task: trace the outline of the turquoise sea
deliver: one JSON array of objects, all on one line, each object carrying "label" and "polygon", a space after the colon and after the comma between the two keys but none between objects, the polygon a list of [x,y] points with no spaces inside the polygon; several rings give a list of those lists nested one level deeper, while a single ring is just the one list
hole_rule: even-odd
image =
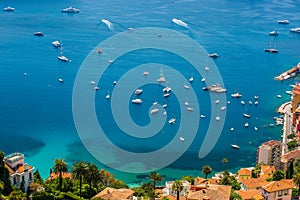
[{"label": "turquoise sea", "polygon": [[[70,165],[77,160],[83,160],[91,162],[114,173],[116,177],[130,184],[138,184],[145,181],[143,174],[127,173],[112,169],[95,159],[86,149],[80,139],[73,119],[72,106],[73,88],[77,74],[82,63],[98,44],[115,35],[127,31],[128,27],[138,28],[151,27],[164,28],[176,31],[196,41],[209,53],[217,52],[221,57],[214,59],[207,58],[203,65],[214,61],[222,77],[227,93],[227,99],[231,102],[226,109],[226,117],[222,133],[213,149],[206,157],[199,159],[198,152],[209,124],[211,114],[209,94],[201,89],[206,85],[199,80],[203,77],[190,67],[185,60],[168,52],[143,49],[139,52],[131,52],[115,61],[99,81],[100,90],[95,95],[95,108],[100,124],[114,143],[127,150],[138,152],[150,152],[167,144],[180,125],[180,111],[177,105],[179,100],[171,95],[168,100],[168,108],[172,109],[169,115],[176,115],[176,123],[172,127],[166,122],[162,136],[151,138],[144,143],[131,137],[119,137],[120,130],[115,123],[111,112],[110,101],[104,98],[108,91],[112,93],[114,89],[112,81],[120,78],[122,74],[138,65],[152,62],[164,64],[174,68],[187,79],[193,74],[194,81],[191,85],[196,93],[201,109],[201,113],[205,113],[206,118],[200,120],[197,135],[188,149],[177,161],[158,171],[169,180],[180,178],[184,175],[201,175],[201,167],[208,164],[216,171],[227,169],[234,172],[241,167],[246,167],[255,165],[257,146],[270,139],[280,140],[282,126],[269,127],[268,124],[274,123],[273,117],[278,115],[275,111],[278,106],[291,98],[284,92],[291,89],[289,85],[297,81],[299,77],[283,82],[276,82],[273,78],[299,62],[299,54],[300,34],[290,33],[289,28],[300,27],[300,1],[256,1],[227,1],[213,0],[209,1],[183,0],[166,1],[158,0],[149,1],[125,0],[102,1],[90,0],[42,1],[2,0],[0,4],[0,9],[9,6],[15,7],[15,12],[0,12],[0,111],[0,149],[6,153],[21,152],[25,154],[27,163],[36,167],[45,179],[49,175],[49,170],[53,165],[54,158],[64,158]],[[154,100],[162,104],[165,100],[161,95],[162,86],[157,84],[143,85],[143,104],[139,106],[146,113]],[[141,114],[129,101],[128,109],[133,120],[142,127],[150,122],[148,114]],[[63,45],[62,52],[72,61],[67,63],[59,61],[56,57],[61,52],[50,44],[55,40],[61,41]],[[61,13],[60,10],[70,6],[80,9],[80,13],[74,14]],[[280,51],[277,55],[264,52],[264,48],[269,48],[271,43]],[[174,17],[187,23],[188,28],[172,23]],[[250,113],[249,128],[244,127],[246,119],[241,115],[245,112]],[[260,97],[258,106],[248,104],[249,99],[253,101],[256,94]],[[239,92],[244,96],[240,99],[232,99],[229,94]],[[241,148],[237,151],[231,148],[234,138]],[[107,19],[114,25],[112,30],[100,20]],[[277,29],[281,35],[271,38],[268,33]],[[278,24],[277,20],[288,19],[291,23],[287,25]],[[45,35],[39,38],[32,35],[37,31],[42,31]],[[229,161],[224,167],[221,161],[225,156]],[[120,162],[126,164],[126,159],[115,157]],[[200,119],[187,121],[191,126]],[[58,81],[58,77],[63,77],[64,83]],[[246,105],[241,105],[240,100],[245,100]],[[282,99],[277,98],[276,94],[282,94]],[[234,132],[229,130],[234,126]],[[258,131],[253,130],[256,125]],[[177,67],[185,65],[189,67]]]}]

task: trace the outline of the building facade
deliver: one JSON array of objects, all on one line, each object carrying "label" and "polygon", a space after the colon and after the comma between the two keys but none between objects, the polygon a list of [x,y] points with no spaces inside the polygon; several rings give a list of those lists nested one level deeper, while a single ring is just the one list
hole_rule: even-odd
[{"label": "building facade", "polygon": [[280,169],[281,157],[281,153],[283,148],[283,144],[281,142],[273,140],[271,140],[264,143],[260,146],[258,147],[257,156],[257,163],[263,163],[267,165],[272,165],[276,168],[274,169]]},{"label": "building facade", "polygon": [[33,174],[34,167],[30,166],[25,163],[25,158],[24,154],[18,153],[14,153],[4,157],[4,160],[5,164],[9,171],[11,183],[16,186],[22,189],[26,192],[30,184],[30,183],[34,181]]}]

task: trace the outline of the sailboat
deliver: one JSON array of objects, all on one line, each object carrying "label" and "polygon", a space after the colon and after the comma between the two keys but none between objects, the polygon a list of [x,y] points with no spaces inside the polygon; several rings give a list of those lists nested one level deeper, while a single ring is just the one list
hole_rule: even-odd
[{"label": "sailboat", "polygon": [[236,141],[236,135],[234,139],[234,144],[231,144],[231,147],[235,149],[239,149],[240,148],[237,144],[236,146],[235,139]]},{"label": "sailboat", "polygon": [[276,38],[273,39],[273,40],[272,42],[272,37],[271,36],[270,43],[270,47],[269,48],[265,48],[264,50],[265,52],[274,53],[278,53],[278,48],[277,50],[274,44],[272,46],[272,43],[275,43]]}]

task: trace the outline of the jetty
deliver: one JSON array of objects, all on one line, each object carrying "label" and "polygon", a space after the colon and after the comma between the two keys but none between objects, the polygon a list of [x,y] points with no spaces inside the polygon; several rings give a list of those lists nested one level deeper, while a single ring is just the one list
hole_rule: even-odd
[{"label": "jetty", "polygon": [[276,80],[283,81],[296,76],[300,71],[300,63],[298,63],[298,65],[293,67],[287,71],[284,72],[278,76],[277,75],[274,79]]}]

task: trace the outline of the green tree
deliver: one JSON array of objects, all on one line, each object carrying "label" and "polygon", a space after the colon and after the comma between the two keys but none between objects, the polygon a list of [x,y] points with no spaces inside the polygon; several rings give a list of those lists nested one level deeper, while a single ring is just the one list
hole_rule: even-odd
[{"label": "green tree", "polygon": [[300,196],[300,173],[298,173],[294,175],[293,178],[294,183],[298,186],[298,196]]},{"label": "green tree", "polygon": [[233,190],[231,190],[230,196],[230,200],[243,200],[242,197]]},{"label": "green tree", "polygon": [[159,175],[159,173],[155,171],[154,171],[149,174],[149,178],[153,181],[153,186],[155,190],[156,184],[157,182],[161,182],[163,179],[163,177]]},{"label": "green tree", "polygon": [[291,150],[297,149],[296,148],[298,145],[296,140],[293,140],[287,143],[288,149],[288,150],[292,151]]},{"label": "green tree", "polygon": [[39,184],[43,184],[43,180],[39,172],[39,170],[37,170],[33,173],[34,181],[34,182]]},{"label": "green tree", "polygon": [[5,157],[4,153],[0,150],[0,182],[4,183],[3,184],[3,194],[5,195],[7,195],[12,191],[12,187],[9,175],[9,172],[5,165],[4,158]]},{"label": "green tree", "polygon": [[219,183],[220,185],[224,185],[233,186],[231,187],[235,190],[240,190],[241,188],[240,184],[237,181],[234,177],[230,176],[230,173],[229,172],[225,170],[225,171],[222,172],[222,178],[221,178]]},{"label": "green tree", "polygon": [[279,170],[275,170],[272,176],[272,180],[275,181],[279,181],[285,177],[285,175],[283,171]]},{"label": "green tree", "polygon": [[261,171],[261,165],[262,167],[263,163],[258,163],[254,168],[252,171],[252,177],[254,178],[258,178]]},{"label": "green tree", "polygon": [[182,180],[186,180],[187,181],[192,185],[194,185],[195,179],[193,176],[184,176],[180,179]]},{"label": "green tree", "polygon": [[296,158],[293,162],[293,166],[295,174],[296,173],[300,173],[300,159],[298,158],[297,160]]},{"label": "green tree", "polygon": [[87,163],[80,161],[81,162],[77,162],[72,165],[72,175],[74,179],[79,179],[79,187],[80,189],[79,196],[82,197],[82,183],[83,179],[87,174],[88,167]]},{"label": "green tree", "polygon": [[92,184],[97,182],[100,179],[98,169],[96,165],[89,163],[87,163],[87,172],[84,177],[85,179],[89,185],[89,198],[93,197],[92,196]]},{"label": "green tree", "polygon": [[223,158],[221,161],[223,164],[225,168],[226,164],[227,162],[228,164],[228,159],[226,158]]},{"label": "green tree", "polygon": [[179,200],[179,195],[180,193],[183,189],[183,185],[181,181],[180,180],[176,180],[173,182],[172,189],[172,190],[176,192],[176,199]]},{"label": "green tree", "polygon": [[26,199],[26,194],[24,193],[19,189],[15,187],[13,191],[9,194],[8,199],[11,200],[26,200],[27,198]]},{"label": "green tree", "polygon": [[118,189],[123,188],[128,188],[130,187],[123,182],[123,181],[116,179],[115,179],[111,185],[110,187]]},{"label": "green tree", "polygon": [[114,179],[114,175],[109,173],[109,172],[102,169],[99,171],[99,173],[100,179],[103,184],[108,187],[113,183]]},{"label": "green tree", "polygon": [[208,175],[211,174],[212,170],[212,168],[208,165],[206,165],[202,167],[202,173],[205,174],[205,178],[207,179]]},{"label": "green tree", "polygon": [[59,189],[61,192],[62,184],[62,173],[64,172],[68,172],[68,168],[66,162],[65,163],[64,159],[60,158],[61,159],[55,159],[54,162],[55,162],[54,167],[53,165],[54,171],[55,173],[59,173]]}]

